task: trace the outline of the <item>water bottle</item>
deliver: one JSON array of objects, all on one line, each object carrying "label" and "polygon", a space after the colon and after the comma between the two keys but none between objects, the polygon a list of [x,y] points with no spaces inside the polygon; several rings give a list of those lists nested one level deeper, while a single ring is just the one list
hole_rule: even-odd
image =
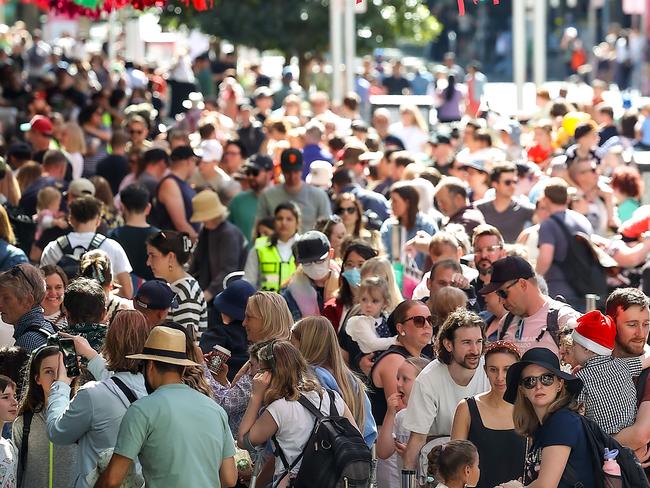
[{"label": "water bottle", "polygon": [[619,465],[616,460],[619,452],[617,449],[610,450],[606,447],[604,450],[604,457],[603,472],[609,475],[621,477],[621,470]]},{"label": "water bottle", "polygon": [[404,468],[401,472],[401,488],[417,488],[417,478],[415,470],[404,470]]},{"label": "water bottle", "polygon": [[598,295],[592,294],[587,294],[585,295],[586,305],[586,312],[590,312],[591,311],[596,310],[597,306],[596,307],[597,302],[600,297]]}]

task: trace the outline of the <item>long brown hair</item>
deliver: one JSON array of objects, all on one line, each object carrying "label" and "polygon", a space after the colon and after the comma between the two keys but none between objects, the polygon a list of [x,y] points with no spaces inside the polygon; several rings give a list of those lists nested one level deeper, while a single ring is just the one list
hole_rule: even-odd
[{"label": "long brown hair", "polygon": [[348,367],[343,358],[336,333],[328,319],[321,316],[311,316],[300,320],[292,327],[292,337],[299,341],[298,349],[309,365],[323,367],[332,374],[339,388],[342,397],[359,426],[365,425],[365,406],[362,395],[365,391],[365,385]]},{"label": "long brown hair", "polygon": [[55,346],[45,346],[35,350],[30,357],[26,370],[25,377],[22,384],[27,386],[23,393],[18,410],[18,415],[22,415],[26,412],[38,413],[42,410],[45,404],[45,394],[43,388],[36,383],[36,378],[40,373],[40,368],[43,360],[49,357],[54,356],[59,354],[59,348]]},{"label": "long brown hair", "polygon": [[335,199],[333,207],[334,214],[337,215],[342,203],[345,201],[349,201],[354,205],[356,209],[357,219],[354,229],[353,233],[353,237],[357,238],[360,237],[360,233],[362,228],[363,222],[363,210],[361,205],[359,201],[354,194],[350,193],[342,193]]},{"label": "long brown hair", "polygon": [[408,206],[406,219],[398,218],[399,222],[408,230],[413,228],[416,223],[416,219],[419,209],[419,194],[415,187],[412,186],[403,182],[396,182],[391,188],[390,192],[396,194],[404,200]]},{"label": "long brown hair", "polygon": [[150,331],[150,328],[144,316],[139,311],[133,310],[119,310],[116,314],[106,334],[105,340],[102,351],[102,355],[106,358],[106,366],[108,370],[116,372],[128,371],[134,374],[138,372],[140,361],[126,358],[127,355],[138,354],[143,350],[145,343]]}]

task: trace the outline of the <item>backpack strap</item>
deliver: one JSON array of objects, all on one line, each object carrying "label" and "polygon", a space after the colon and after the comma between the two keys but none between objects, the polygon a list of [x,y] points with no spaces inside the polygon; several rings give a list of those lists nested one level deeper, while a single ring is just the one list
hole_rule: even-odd
[{"label": "backpack strap", "polygon": [[510,312],[509,311],[506,315],[503,326],[500,331],[498,337],[499,340],[503,340],[509,328],[514,320],[514,315]]},{"label": "backpack strap", "polygon": [[[564,235],[567,243],[572,242],[574,238],[569,230],[561,218],[556,214],[549,216],[559,227]],[[554,262],[562,264],[561,263],[565,261],[561,262],[554,259]],[[568,252],[567,255],[568,258]],[[565,260],[566,262],[566,257]]]},{"label": "backpack strap", "polygon": [[563,308],[569,306],[568,304],[558,300],[552,299],[549,304],[549,310],[546,321],[546,327],[542,328],[539,335],[535,338],[538,343],[542,338],[544,334],[548,332],[557,346],[559,347],[559,311]]},{"label": "backpack strap", "polygon": [[72,254],[73,252],[73,248],[72,250],[71,244],[67,235],[63,235],[56,239],[57,246],[58,246],[63,254],[64,255]]},{"label": "backpack strap", "polygon": [[90,251],[95,250],[100,248],[107,238],[103,235],[98,233],[95,233],[89,244],[87,251]]},{"label": "backpack strap", "polygon": [[131,404],[137,401],[137,397],[131,389],[120,379],[114,376],[113,375],[110,379],[122,392],[126,397]]},{"label": "backpack strap", "polygon": [[21,446],[19,454],[19,466],[17,474],[18,478],[18,486],[22,488],[24,479],[23,479],[27,457],[28,451],[28,447],[29,437],[33,415],[33,411],[27,411],[23,414],[23,418],[22,439]]}]

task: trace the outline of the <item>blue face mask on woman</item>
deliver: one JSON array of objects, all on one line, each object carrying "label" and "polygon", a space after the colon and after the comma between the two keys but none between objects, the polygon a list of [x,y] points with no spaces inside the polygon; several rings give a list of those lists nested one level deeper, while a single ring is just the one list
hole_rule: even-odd
[{"label": "blue face mask on woman", "polygon": [[342,275],[348,283],[352,288],[359,286],[361,279],[360,270],[356,267],[347,270],[342,273]]}]

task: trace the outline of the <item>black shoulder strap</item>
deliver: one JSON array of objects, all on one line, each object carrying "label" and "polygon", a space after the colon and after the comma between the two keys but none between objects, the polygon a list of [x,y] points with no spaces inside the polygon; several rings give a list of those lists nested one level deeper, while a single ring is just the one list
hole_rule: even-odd
[{"label": "black shoulder strap", "polygon": [[498,336],[499,340],[503,340],[510,326],[514,320],[514,316],[512,313],[508,312],[506,315],[503,326],[500,331]]},{"label": "black shoulder strap", "polygon": [[298,398],[298,402],[304,407],[313,415],[317,418],[315,419],[320,419],[324,417],[324,416],[317,407],[304,396],[305,395],[300,394],[300,397]]},{"label": "black shoulder strap", "polygon": [[124,394],[130,403],[134,403],[137,399],[137,397],[130,388],[128,388],[124,382],[118,378],[113,375],[110,379]]},{"label": "black shoulder strap", "polygon": [[106,239],[107,238],[103,235],[98,233],[95,233],[89,244],[88,251],[99,249]]},{"label": "black shoulder strap", "polygon": [[23,479],[26,463],[28,451],[28,447],[29,437],[33,415],[33,411],[25,411],[23,415],[22,441],[19,456],[18,481],[18,486],[22,488]]},{"label": "black shoulder strap", "polygon": [[61,251],[64,255],[71,254],[73,251],[71,244],[67,235],[66,235],[58,237],[56,241],[56,242]]},{"label": "black shoulder strap", "polygon": [[536,341],[538,342],[543,338],[544,333],[549,332],[555,343],[559,348],[559,311],[563,308],[569,306],[569,305],[559,300],[551,299],[549,306],[549,310],[546,321],[546,327],[542,328],[539,335],[537,336]]}]

